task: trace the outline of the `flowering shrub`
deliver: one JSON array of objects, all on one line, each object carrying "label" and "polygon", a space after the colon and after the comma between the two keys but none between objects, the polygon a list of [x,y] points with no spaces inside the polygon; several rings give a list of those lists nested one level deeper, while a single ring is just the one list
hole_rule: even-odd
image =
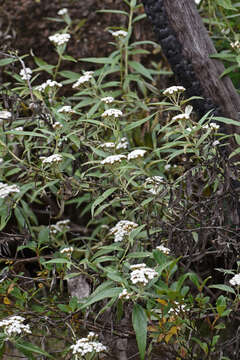
[{"label": "flowering shrub", "polygon": [[[148,68],[136,61],[134,56],[147,54],[155,43],[146,41],[133,42],[133,26],[145,16],[141,12],[141,5],[132,0],[128,5],[130,12],[118,12],[128,20],[128,28],[110,28],[114,42],[114,52],[107,58],[80,59],[90,64],[95,71],[82,71],[78,73],[60,68],[63,61],[77,61],[67,54],[67,45],[71,38],[72,21],[66,8],[59,9],[57,21],[67,26],[49,38],[58,54],[58,61],[55,66],[33,56],[36,68],[29,68],[24,57],[5,53],[7,63],[19,61],[20,70],[15,73],[7,72],[14,80],[7,90],[7,97],[13,92],[17,95],[16,106],[0,109],[0,228],[5,235],[12,230],[13,244],[0,241],[0,252],[4,261],[0,276],[1,318],[0,351],[4,352],[8,340],[24,355],[33,358],[32,353],[55,359],[97,359],[100,353],[111,356],[110,342],[107,335],[99,342],[96,334],[92,332],[85,338],[85,328],[101,330],[105,324],[117,327],[121,320],[129,325],[127,332],[117,330],[118,337],[128,337],[134,328],[140,358],[143,359],[161,344],[167,345],[171,356],[181,359],[212,359],[224,355],[224,329],[235,312],[239,299],[239,276],[230,267],[238,267],[231,249],[238,250],[236,222],[229,218],[229,209],[236,199],[230,188],[229,173],[238,176],[237,166],[222,157],[220,150],[225,148],[231,136],[221,133],[221,122],[231,123],[231,119],[214,118],[210,112],[199,119],[194,111],[194,98],[186,99],[184,87],[174,85],[160,91],[153,85],[165,71]],[[231,251],[231,266],[222,270],[217,263],[217,258],[222,256],[226,264]],[[207,283],[216,271],[222,276],[222,284]],[[56,351],[46,336],[46,329],[50,338],[62,339]],[[27,105],[27,112],[19,115],[21,102]],[[103,314],[111,309],[111,321]],[[197,1],[200,8],[204,2]]]}]

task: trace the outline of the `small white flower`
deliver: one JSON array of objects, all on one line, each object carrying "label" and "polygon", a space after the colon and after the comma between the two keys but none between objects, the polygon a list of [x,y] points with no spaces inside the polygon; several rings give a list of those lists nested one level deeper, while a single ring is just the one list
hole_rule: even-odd
[{"label": "small white flower", "polygon": [[103,112],[101,116],[104,117],[112,117],[112,116],[116,118],[121,117],[119,116],[123,116],[123,114],[121,110],[115,109],[109,109]]},{"label": "small white flower", "polygon": [[134,228],[138,227],[138,224],[135,223],[131,221],[125,220],[121,220],[111,229],[109,233],[110,235],[114,235],[114,242],[119,242],[123,241],[125,237],[129,235]]},{"label": "small white flower", "polygon": [[126,37],[128,34],[129,33],[123,30],[117,30],[119,31],[112,32],[112,36],[117,37],[117,38],[120,37]]},{"label": "small white flower", "polygon": [[99,146],[102,148],[115,148],[115,143],[111,142],[107,142],[102,144]]},{"label": "small white flower", "polygon": [[0,198],[4,198],[8,196],[9,194],[16,193],[20,192],[20,188],[16,185],[15,184],[13,185],[8,185],[1,182],[0,183]]},{"label": "small white flower", "polygon": [[184,304],[180,304],[179,302],[175,301],[174,306],[174,308],[170,308],[168,312],[169,314],[173,313],[172,314],[178,315],[186,310],[186,305]]},{"label": "small white flower", "polygon": [[63,8],[61,9],[56,13],[60,16],[62,16],[68,13],[68,9],[67,8]]},{"label": "small white flower", "polygon": [[90,81],[93,76],[93,71],[86,71],[88,72],[84,72],[84,74],[78,79],[76,83],[73,84],[72,88],[76,88],[81,86],[83,84]]},{"label": "small white flower", "polygon": [[217,130],[221,127],[219,125],[213,122],[209,124],[210,128],[216,130]]},{"label": "small white flower", "polygon": [[50,79],[49,78],[46,82],[36,87],[35,89],[41,92],[42,92],[46,91],[44,90],[48,88],[58,87],[62,87],[62,84],[57,82]]},{"label": "small white flower", "polygon": [[147,150],[137,149],[133,151],[128,154],[128,160],[130,160],[138,158],[144,157],[144,156],[146,152],[146,151]]},{"label": "small white flower", "polygon": [[29,80],[31,79],[32,71],[30,68],[26,67],[25,69],[21,69],[20,74],[21,78],[24,80]]},{"label": "small white flower", "polygon": [[167,88],[163,93],[163,95],[170,96],[176,93],[181,93],[185,91],[186,89],[182,86],[174,86]]},{"label": "small white flower", "polygon": [[101,164],[112,164],[117,162],[121,162],[124,159],[126,159],[126,156],[124,155],[113,155],[109,156],[103,160],[102,159]]},{"label": "small white flower", "polygon": [[166,164],[164,167],[165,170],[169,170],[171,168],[171,164]]},{"label": "small white flower", "polygon": [[23,131],[23,127],[19,126],[21,127],[16,127],[16,128],[9,130],[12,131]]},{"label": "small white flower", "polygon": [[20,316],[13,316],[9,318],[1,321],[0,322],[0,327],[4,327],[4,333],[10,338],[18,335],[31,334],[30,326],[28,324],[26,325],[22,323],[25,321],[25,318],[24,318]]},{"label": "small white flower", "polygon": [[74,250],[74,248],[72,247],[67,247],[60,250],[61,255],[62,254],[65,254],[66,252],[67,255],[72,253]]},{"label": "small white flower", "polygon": [[188,120],[190,118],[189,114],[185,113],[181,113],[183,114],[179,114],[173,117],[172,120],[176,120],[174,121],[179,120]]},{"label": "small white flower", "polygon": [[[70,226],[68,225],[70,222],[70,220],[68,219],[64,220],[61,220],[59,221],[55,224],[50,225],[50,233],[53,234],[58,234],[56,233],[66,231],[70,230]],[[73,247],[68,248],[70,249]]]},{"label": "small white flower", "polygon": [[234,276],[230,281],[229,281],[231,285],[236,286],[240,286],[240,273],[235,275]]},{"label": "small white flower", "polygon": [[58,129],[62,128],[64,126],[59,122],[58,121],[56,122],[52,125],[53,129],[57,130]]},{"label": "small white flower", "polygon": [[196,5],[199,5],[201,1],[202,0],[195,0]]},{"label": "small white flower", "polygon": [[70,107],[72,106],[66,105],[64,106],[63,106],[56,111],[59,113],[75,113],[75,111]]},{"label": "small white flower", "polygon": [[214,146],[216,146],[220,144],[221,143],[217,140],[216,140],[211,144]]},{"label": "small white flower", "polygon": [[127,289],[125,287],[122,292],[119,294],[118,298],[121,299],[126,299],[126,300],[130,298],[132,294],[133,293],[128,293]]},{"label": "small white flower", "polygon": [[126,137],[123,137],[123,139],[122,137],[116,147],[117,150],[123,149],[127,149],[128,147],[128,141]]},{"label": "small white flower", "polygon": [[114,101],[114,98],[110,96],[102,98],[101,97],[101,101],[105,102],[106,104],[111,103]]},{"label": "small white flower", "polygon": [[233,49],[240,49],[240,41],[236,40],[238,41],[232,42],[230,44]]},{"label": "small white flower", "polygon": [[156,249],[162,252],[167,255],[170,253],[170,249],[162,245],[160,245],[156,247]]},{"label": "small white flower", "polygon": [[12,113],[6,110],[2,110],[1,112],[0,110],[0,119],[8,119],[12,117]]},{"label": "small white flower", "polygon": [[141,283],[139,284],[147,285],[149,281],[153,279],[154,277],[158,276],[158,274],[154,269],[147,267],[146,268],[146,264],[138,264],[130,266],[130,268],[132,271],[130,275],[131,282],[134,284]]},{"label": "small white flower", "polygon": [[58,162],[62,161],[62,156],[59,154],[54,154],[48,157],[45,157],[41,158],[42,162],[45,163],[49,163]]},{"label": "small white flower", "polygon": [[56,45],[62,45],[66,43],[70,40],[71,35],[67,33],[62,34],[60,33],[56,33],[56,34],[49,36],[48,39]]},{"label": "small white flower", "polygon": [[97,338],[97,335],[92,332],[90,332],[87,338],[83,338],[78,340],[76,343],[76,344],[70,346],[70,350],[71,348],[72,350],[73,355],[78,355],[83,356],[89,353],[93,353],[95,352],[97,353],[102,352],[107,350],[106,346],[105,346],[99,342],[95,341],[97,340],[94,341],[94,338]]},{"label": "small white flower", "polygon": [[3,158],[0,158],[0,165],[4,162]]}]

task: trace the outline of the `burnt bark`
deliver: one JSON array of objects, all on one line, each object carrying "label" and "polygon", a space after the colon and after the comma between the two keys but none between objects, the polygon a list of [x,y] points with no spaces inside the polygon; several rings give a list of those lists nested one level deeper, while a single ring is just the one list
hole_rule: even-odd
[{"label": "burnt bark", "polygon": [[[224,66],[221,61],[209,57],[217,52],[212,41],[209,36],[195,5],[194,0],[143,0],[146,12],[153,25],[155,33],[165,55],[180,84],[184,86],[187,90],[187,96],[202,96],[204,100],[195,101],[194,106],[200,115],[205,114],[208,110],[213,109],[215,115],[219,115],[239,120],[240,110],[240,98],[229,77],[225,76],[221,79],[220,76],[224,70]],[[238,132],[240,128],[232,125],[224,126],[225,132],[232,134]]]}]

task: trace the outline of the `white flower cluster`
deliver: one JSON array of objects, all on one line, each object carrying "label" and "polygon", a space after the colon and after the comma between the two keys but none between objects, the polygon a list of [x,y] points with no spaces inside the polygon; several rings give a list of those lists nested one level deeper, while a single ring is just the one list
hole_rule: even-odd
[{"label": "white flower cluster", "polygon": [[240,49],[240,41],[236,40],[238,41],[232,42],[230,44],[233,49]]},{"label": "white flower cluster", "polygon": [[138,227],[138,224],[135,223],[131,221],[125,220],[121,220],[111,229],[109,233],[112,235],[114,234],[114,242],[120,242],[128,235],[129,235],[134,228]]},{"label": "white flower cluster", "polygon": [[24,318],[20,316],[13,316],[9,318],[1,321],[0,322],[0,327],[4,327],[4,333],[9,337],[16,336],[16,335],[31,334],[30,326],[28,324],[26,325],[22,323],[25,321],[25,318]]},{"label": "white flower cluster", "polygon": [[83,356],[89,353],[95,353],[93,352],[99,353],[107,350],[106,346],[105,346],[101,343],[97,341],[96,340],[97,336],[95,333],[91,332],[90,332],[87,338],[83,338],[78,340],[75,345],[70,346],[70,349],[72,349],[72,353],[74,354]]},{"label": "white flower cluster", "polygon": [[174,306],[174,307],[169,309],[168,311],[171,315],[171,313],[178,315],[186,310],[186,305],[184,304],[180,304],[179,302],[175,301]]},{"label": "white flower cluster", "polygon": [[101,162],[102,165],[109,164],[107,165],[111,164],[110,165],[115,163],[117,162],[121,162],[122,160],[128,158],[124,155],[112,155],[110,156],[109,156],[103,160]]},{"label": "white flower cluster", "polygon": [[123,114],[121,110],[115,109],[109,109],[103,112],[101,116],[104,117],[110,117],[119,118],[117,117],[123,116]]},{"label": "white flower cluster", "polygon": [[148,188],[149,183],[152,187],[149,189],[147,190],[150,192],[154,195],[156,195],[160,192],[161,188],[160,185],[163,184],[164,180],[164,178],[160,176],[151,176],[153,177],[148,177],[145,182],[145,186]]},{"label": "white flower cluster", "polygon": [[26,67],[25,69],[21,69],[20,74],[21,78],[24,80],[30,80],[32,75],[32,70],[30,68]]},{"label": "white flower cluster", "polygon": [[117,30],[119,31],[112,32],[112,36],[117,37],[117,38],[120,37],[126,37],[128,34],[129,33],[123,30]]},{"label": "white flower cluster", "polygon": [[218,130],[220,126],[217,124],[213,122],[212,123],[203,125],[204,130],[205,129]]},{"label": "white flower cluster", "polygon": [[146,152],[146,151],[147,150],[137,149],[133,151],[128,154],[128,160],[130,160],[138,158],[144,157],[144,156]]},{"label": "white flower cluster", "polygon": [[64,220],[61,220],[59,221],[55,224],[50,225],[50,233],[53,234],[57,234],[55,233],[66,231],[70,229],[70,226],[68,225],[70,222],[70,220],[68,219]]},{"label": "white flower cluster", "polygon": [[72,106],[66,105],[64,106],[63,106],[56,111],[59,113],[72,113],[76,112],[70,107]]},{"label": "white flower cluster", "polygon": [[40,85],[35,88],[38,91],[43,92],[47,89],[45,88],[60,87],[58,88],[62,87],[62,84],[57,82],[50,79],[49,78],[46,82]]},{"label": "white flower cluster", "polygon": [[111,142],[107,142],[102,144],[99,146],[102,148],[115,148],[115,143]]},{"label": "white flower cluster", "polygon": [[101,101],[105,102],[106,104],[111,103],[114,101],[114,98],[110,96],[102,98],[101,97]]},{"label": "white flower cluster", "polygon": [[154,277],[158,276],[158,273],[153,269],[145,266],[147,265],[143,263],[142,264],[138,264],[130,266],[130,268],[132,271],[130,275],[131,282],[134,284],[139,283],[145,285],[147,285],[149,281],[153,279]]},{"label": "white flower cluster", "polygon": [[19,126],[21,127],[16,127],[16,128],[9,130],[12,131],[23,131],[23,127]]},{"label": "white flower cluster", "polygon": [[0,110],[0,119],[8,119],[12,117],[12,113],[6,110],[2,110],[1,112]]},{"label": "white flower cluster", "polygon": [[167,88],[163,93],[163,95],[170,96],[177,93],[181,93],[185,91],[186,89],[182,86],[174,86]]},{"label": "white flower cluster", "polygon": [[70,40],[71,35],[67,33],[62,34],[58,33],[55,34],[48,37],[48,39],[56,45],[62,45],[66,43]]},{"label": "white flower cluster", "polygon": [[174,121],[181,120],[188,120],[190,117],[191,116],[187,113],[181,113],[183,114],[179,114],[173,117],[172,120],[176,120]]},{"label": "white flower cluster", "polygon": [[16,193],[20,192],[20,188],[16,185],[8,185],[1,182],[0,183],[0,198],[4,198],[8,196],[8,195],[12,193]]},{"label": "white flower cluster", "polygon": [[49,163],[58,162],[62,161],[62,156],[59,154],[54,154],[48,157],[40,157],[40,158],[42,161],[42,163]]},{"label": "white flower cluster", "polygon": [[126,300],[130,298],[132,294],[133,293],[128,293],[127,289],[125,287],[122,292],[119,294],[118,298],[121,299],[126,299]]},{"label": "white flower cluster", "polygon": [[126,137],[123,137],[123,139],[122,137],[116,147],[117,150],[123,149],[127,149],[128,147],[128,141]]},{"label": "white flower cluster", "polygon": [[82,76],[78,79],[76,83],[73,84],[72,88],[76,88],[81,86],[83,84],[90,81],[93,76],[94,71],[87,71],[85,72],[84,72]]},{"label": "white flower cluster", "polygon": [[240,286],[240,273],[235,275],[234,276],[230,281],[229,281],[231,285],[236,286]]},{"label": "white flower cluster", "polygon": [[60,250],[61,255],[62,254],[64,254],[71,255],[71,254],[74,250],[74,248],[72,247],[66,247]]},{"label": "white flower cluster", "polygon": [[57,121],[53,124],[52,125],[53,129],[56,130],[61,128],[64,126],[59,122]]},{"label": "white flower cluster", "polygon": [[167,255],[170,253],[170,249],[164,246],[164,245],[160,245],[156,247],[156,249],[162,252]]},{"label": "white flower cluster", "polygon": [[62,16],[68,13],[68,9],[67,8],[63,8],[61,9],[56,13],[60,16]]}]

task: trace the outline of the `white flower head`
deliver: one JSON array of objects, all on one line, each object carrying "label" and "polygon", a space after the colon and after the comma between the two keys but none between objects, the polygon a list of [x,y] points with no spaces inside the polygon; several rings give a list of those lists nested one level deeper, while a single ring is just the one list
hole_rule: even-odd
[{"label": "white flower head", "polygon": [[62,33],[64,34],[58,33],[55,34],[48,37],[48,39],[56,45],[58,45],[56,46],[62,45],[66,43],[70,40],[71,35],[67,33]]},{"label": "white flower head", "polygon": [[25,321],[25,318],[24,318],[20,316],[13,316],[9,318],[1,321],[0,322],[0,327],[4,327],[4,333],[7,335],[8,339],[12,337],[13,337],[26,334],[31,334],[30,326],[28,324],[26,325],[22,323]]},{"label": "white flower head", "polygon": [[44,92],[47,88],[62,87],[62,84],[57,82],[50,79],[49,78],[46,82],[36,87],[35,89],[41,92]]},{"label": "white flower head", "polygon": [[121,293],[120,293],[118,297],[119,299],[123,299],[127,300],[131,298],[130,297],[134,294],[133,293],[129,293],[125,287]]},{"label": "white flower head", "polygon": [[121,110],[115,109],[109,109],[103,112],[101,116],[104,117],[110,117],[119,118],[117,117],[123,116],[123,114]]},{"label": "white flower head", "polygon": [[123,149],[127,149],[128,147],[128,141],[126,137],[123,137],[123,139],[122,137],[116,147],[117,150]]},{"label": "white flower head", "polygon": [[2,110],[1,112],[0,110],[0,120],[4,119],[8,119],[12,117],[12,113],[6,110]]},{"label": "white flower head", "polygon": [[116,38],[123,38],[127,36],[128,34],[129,33],[123,30],[117,30],[119,31],[112,32],[112,36],[114,36]]},{"label": "white flower head", "polygon": [[182,86],[174,86],[167,88],[163,93],[163,95],[170,96],[174,94],[176,94],[184,92],[186,89]]},{"label": "white flower head", "polygon": [[[59,221],[55,224],[50,225],[50,233],[52,234],[56,234],[61,232],[70,230],[70,225],[69,227],[70,220],[68,219],[64,220],[61,220]],[[67,248],[70,249],[74,249],[71,247]]]},{"label": "white flower head", "polygon": [[156,249],[162,252],[167,255],[170,253],[170,249],[164,246],[164,245],[160,245],[156,247]]},{"label": "white flower head", "polygon": [[101,101],[107,104],[110,103],[112,103],[114,100],[114,98],[110,96],[102,98],[101,97]]},{"label": "white flower head", "polygon": [[125,220],[121,220],[111,229],[109,233],[110,235],[114,235],[114,242],[120,242],[124,240],[125,237],[129,235],[134,228],[138,227],[138,224],[135,223],[131,221]]},{"label": "white flower head", "polygon": [[115,148],[115,143],[111,142],[107,142],[102,144],[99,146],[102,148]]},{"label": "white flower head", "polygon": [[21,78],[24,80],[29,80],[31,79],[32,71],[30,68],[26,67],[26,68],[21,69],[20,74]]},{"label": "white flower head", "polygon": [[235,275],[234,276],[230,281],[229,281],[231,285],[236,286],[240,286],[240,273]]},{"label": "white flower head", "polygon": [[56,13],[60,16],[62,16],[68,13],[68,9],[67,8],[63,8],[61,9]]},{"label": "white flower head", "polygon": [[81,85],[90,81],[93,77],[93,71],[86,71],[88,72],[84,72],[82,76],[73,84],[72,88],[77,88],[81,86]]},{"label": "white flower head", "polygon": [[166,164],[164,167],[164,168],[166,171],[170,169],[172,166],[171,164]]},{"label": "white flower head", "polygon": [[190,117],[190,115],[186,113],[181,113],[183,114],[179,114],[173,117],[172,120],[176,120],[174,121],[179,120],[188,120]]},{"label": "white flower head", "polygon": [[0,183],[0,198],[4,198],[8,196],[10,194],[14,193],[18,193],[20,192],[20,188],[16,185],[15,184],[13,185],[8,185],[1,182]]},{"label": "white flower head", "polygon": [[212,144],[214,147],[220,144],[221,143],[217,140],[215,140]]},{"label": "white flower head", "polygon": [[214,122],[211,122],[209,125],[211,129],[216,130],[217,130],[221,127],[219,125]]},{"label": "white flower head", "polygon": [[75,113],[75,111],[70,107],[72,106],[66,105],[64,106],[63,106],[56,111],[59,113]]},{"label": "white flower head", "polygon": [[139,158],[144,157],[144,156],[146,152],[146,150],[139,149],[135,149],[137,150],[134,150],[128,154],[128,160],[136,159]]},{"label": "white flower head", "polygon": [[62,128],[63,126],[60,122],[56,121],[52,126],[54,130],[56,130]]},{"label": "white flower head", "polygon": [[158,274],[154,269],[147,267],[146,268],[146,264],[138,264],[130,266],[130,268],[132,271],[130,275],[130,279],[133,284],[135,284],[139,283],[143,285],[147,285],[149,281],[153,279],[154,277],[158,276]]},{"label": "white flower head", "polygon": [[230,44],[233,49],[238,49],[236,50],[240,49],[240,41],[236,40],[235,42],[231,42]]},{"label": "white flower head", "polygon": [[97,336],[95,333],[91,332],[90,332],[88,336],[89,337],[79,339],[76,343],[76,344],[70,346],[70,350],[71,348],[72,350],[73,355],[77,355],[84,356],[87,354],[94,353],[99,353],[107,350],[106,346],[105,346],[101,343],[97,341],[96,340]]},{"label": "white flower head", "polygon": [[74,248],[72,247],[66,247],[60,250],[61,255],[62,254],[64,254],[71,255],[71,254],[74,250]]},{"label": "white flower head", "polygon": [[62,156],[59,154],[54,154],[48,157],[43,157],[39,159],[41,159],[43,164],[50,163],[61,162],[62,160]]},{"label": "white flower head", "polygon": [[109,156],[103,160],[101,162],[102,165],[106,165],[104,164],[110,165],[112,164],[121,162],[122,160],[128,158],[124,155],[112,155],[110,156]]},{"label": "white flower head", "polygon": [[199,5],[201,1],[202,0],[194,0],[197,6],[198,5]]}]

